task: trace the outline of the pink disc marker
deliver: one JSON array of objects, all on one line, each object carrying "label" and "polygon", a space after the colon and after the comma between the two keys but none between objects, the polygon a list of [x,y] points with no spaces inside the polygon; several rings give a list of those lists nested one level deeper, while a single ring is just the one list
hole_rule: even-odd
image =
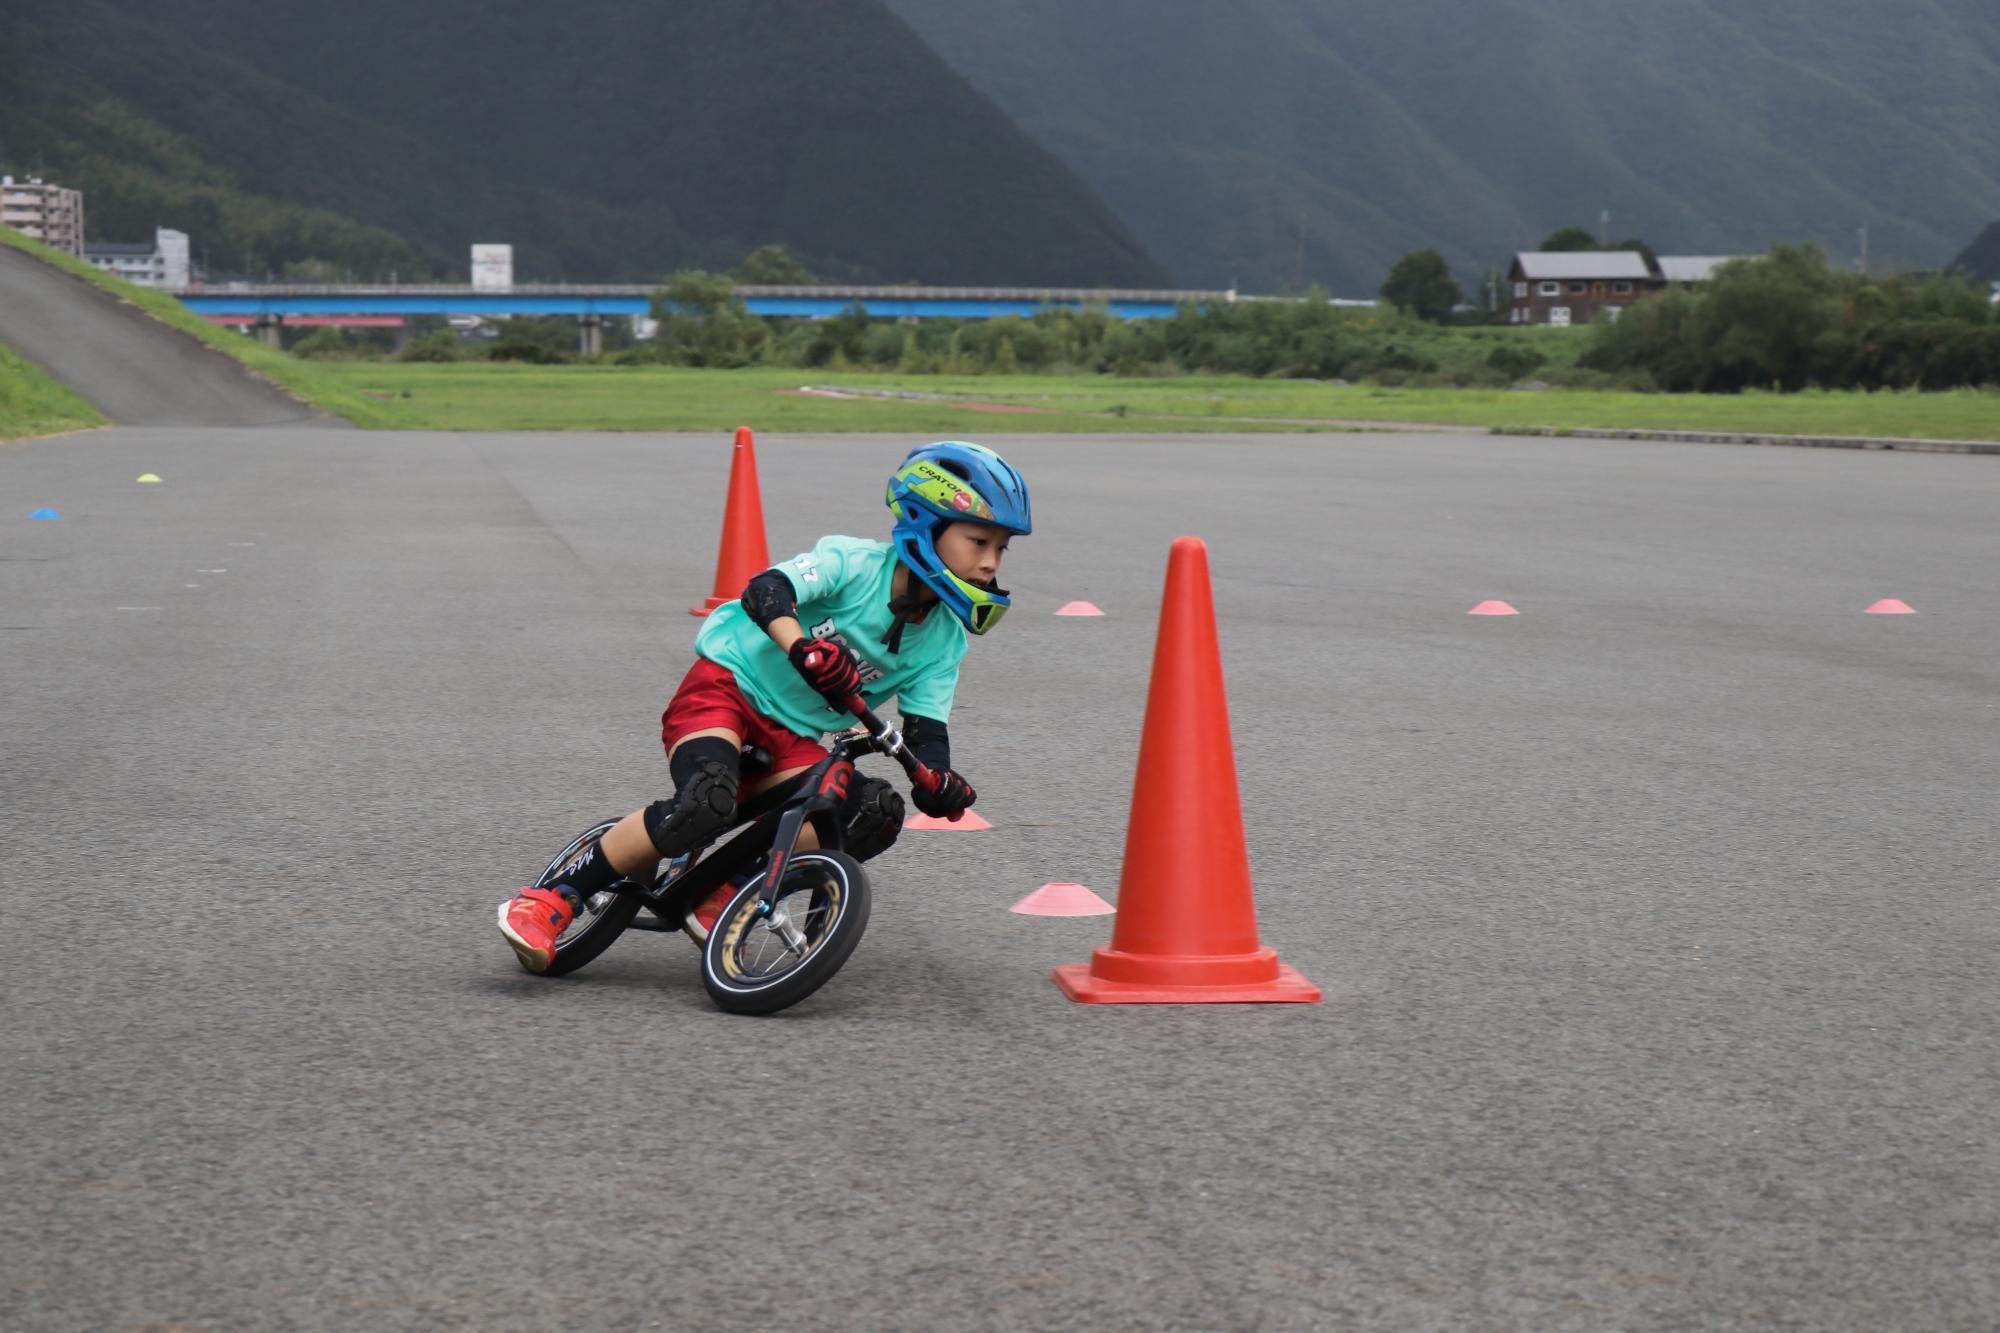
[{"label": "pink disc marker", "polygon": [[1865,609],[1865,613],[1880,615],[1912,615],[1917,613],[1913,607],[1898,599],[1882,599]]},{"label": "pink disc marker", "polygon": [[1115,913],[1115,908],[1094,892],[1081,884],[1052,881],[1015,903],[1009,910],[1016,914],[1066,917],[1107,915]]},{"label": "pink disc marker", "polygon": [[908,817],[903,825],[905,829],[955,832],[985,830],[994,827],[975,812],[968,810],[963,812],[960,819],[956,821],[917,813]]},{"label": "pink disc marker", "polygon": [[1471,608],[1467,614],[1478,616],[1512,616],[1521,614],[1518,610],[1505,601],[1497,600],[1486,600]]},{"label": "pink disc marker", "polygon": [[1092,603],[1085,601],[1071,601],[1054,612],[1055,616],[1078,617],[1101,617],[1106,614]]}]

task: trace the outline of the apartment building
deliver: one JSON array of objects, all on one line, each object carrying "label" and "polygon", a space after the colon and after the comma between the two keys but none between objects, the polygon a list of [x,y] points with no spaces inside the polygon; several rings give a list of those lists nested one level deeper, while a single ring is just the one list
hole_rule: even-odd
[{"label": "apartment building", "polygon": [[0,224],[15,229],[54,248],[81,258],[84,250],[84,210],[82,192],[46,183],[37,177],[19,181],[10,175],[0,177]]}]

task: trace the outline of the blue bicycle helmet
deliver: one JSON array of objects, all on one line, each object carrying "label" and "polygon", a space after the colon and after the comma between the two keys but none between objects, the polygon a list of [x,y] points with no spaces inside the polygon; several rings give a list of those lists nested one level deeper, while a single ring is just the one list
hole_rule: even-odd
[{"label": "blue bicycle helmet", "polygon": [[938,555],[934,538],[946,523],[958,521],[989,524],[1022,536],[1032,531],[1029,494],[1022,475],[991,449],[973,443],[946,441],[923,446],[911,452],[889,480],[886,502],[896,519],[890,539],[898,555],[911,570],[972,633],[983,634],[997,624],[1010,604],[1010,594],[996,585],[982,586],[967,582],[951,572]]}]

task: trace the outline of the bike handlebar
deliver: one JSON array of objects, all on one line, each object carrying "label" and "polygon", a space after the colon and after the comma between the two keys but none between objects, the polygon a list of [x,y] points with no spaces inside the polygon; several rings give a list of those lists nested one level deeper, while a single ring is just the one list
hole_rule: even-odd
[{"label": "bike handlebar", "polygon": [[937,773],[925,765],[910,751],[899,730],[890,726],[871,711],[860,694],[847,697],[843,704],[844,708],[862,722],[875,749],[897,760],[915,786],[927,791],[936,791],[941,781]]}]

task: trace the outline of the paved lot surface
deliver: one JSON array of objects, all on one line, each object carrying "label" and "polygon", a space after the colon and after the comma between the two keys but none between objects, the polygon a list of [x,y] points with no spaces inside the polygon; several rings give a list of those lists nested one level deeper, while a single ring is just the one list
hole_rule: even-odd
[{"label": "paved lot surface", "polygon": [[[1042,527],[1009,561],[1020,608],[972,654],[954,734],[992,832],[909,835],[879,866],[877,915],[854,962],[815,1000],[774,1020],[729,1019],[707,1004],[685,939],[638,935],[564,982],[522,975],[492,927],[493,908],[575,827],[665,791],[655,718],[690,657],[690,607],[708,592],[730,449],[725,438],[388,436],[352,432],[123,430],[0,447],[1,845],[12,948],[0,978],[0,1326],[15,1328],[1991,1329],[2000,1306],[2000,936],[1993,815],[2000,746],[2000,470],[1990,460],[1570,441],[1387,437],[1012,441]],[[1063,1001],[1047,974],[1108,939],[1108,919],[1024,919],[1004,909],[1046,880],[1080,880],[1114,897],[1167,543],[1185,531],[1209,540],[1263,937],[1328,995],[1322,1006],[1089,1008]],[[766,438],[759,443],[774,556],[830,531],[880,532],[882,478],[911,440]],[[1106,608],[1100,621],[1052,617],[1072,597]],[[1466,616],[1485,597],[1517,605],[1517,619]],[[1880,597],[1911,602],[1917,616],[1862,615]]]},{"label": "paved lot surface", "polygon": [[122,302],[96,287],[14,249],[0,246],[0,340],[88,400],[111,421],[136,426],[266,426],[313,423],[327,430],[346,425],[306,407],[224,354]]}]

